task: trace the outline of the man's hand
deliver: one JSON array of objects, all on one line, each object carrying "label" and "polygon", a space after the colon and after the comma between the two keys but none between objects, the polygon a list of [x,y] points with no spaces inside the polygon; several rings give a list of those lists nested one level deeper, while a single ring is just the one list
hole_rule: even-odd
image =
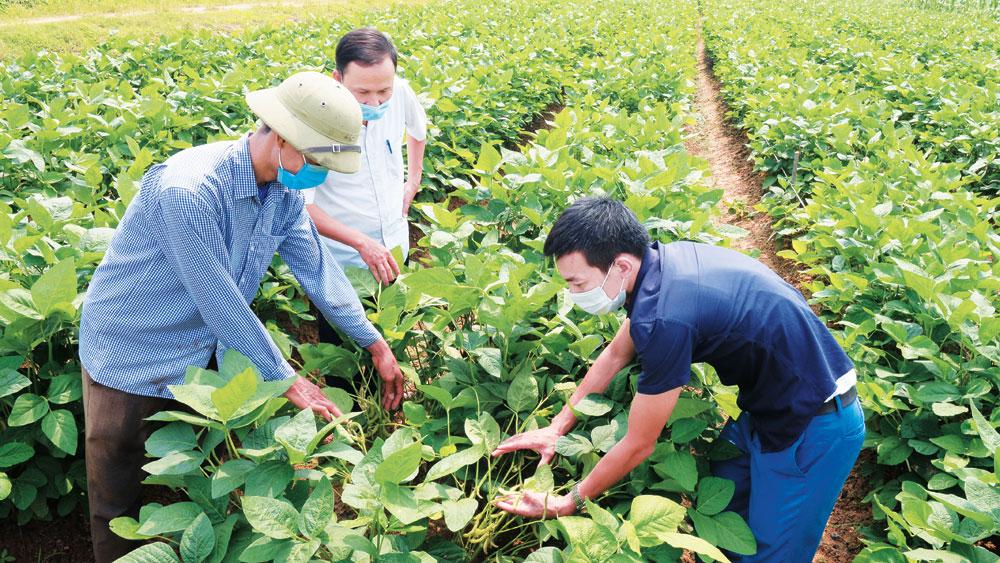
[{"label": "man's hand", "polygon": [[300,409],[310,409],[316,414],[322,416],[325,420],[330,421],[334,418],[342,416],[342,414],[335,404],[326,397],[322,392],[319,387],[301,376],[296,376],[296,380],[283,395],[293,404]]},{"label": "man's hand", "polygon": [[541,456],[540,464],[545,465],[551,461],[555,454],[556,442],[561,435],[554,427],[550,426],[518,434],[511,437],[504,441],[491,453],[493,457],[514,451],[529,449],[538,452]]},{"label": "man's hand", "polygon": [[393,281],[400,273],[400,269],[390,251],[370,237],[362,235],[360,241],[355,247],[362,259],[368,267],[374,278],[382,285],[387,285]]},{"label": "man's hand", "polygon": [[383,340],[379,340],[367,348],[372,355],[373,363],[383,382],[383,388],[382,407],[388,410],[394,410],[398,408],[404,397],[403,380],[404,378],[397,361],[387,343]]},{"label": "man's hand", "polygon": [[408,180],[404,185],[403,198],[402,216],[407,218],[411,204],[414,199],[416,194],[419,189],[419,184]]},{"label": "man's hand", "polygon": [[575,505],[569,495],[557,496],[550,493],[528,492],[521,492],[502,496],[495,499],[494,503],[498,508],[519,516],[533,518],[549,518],[572,515],[575,511]]}]

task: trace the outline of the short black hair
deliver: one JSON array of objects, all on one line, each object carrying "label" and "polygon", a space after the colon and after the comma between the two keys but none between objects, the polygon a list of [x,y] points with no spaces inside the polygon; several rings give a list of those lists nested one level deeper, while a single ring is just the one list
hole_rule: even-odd
[{"label": "short black hair", "polygon": [[335,61],[337,70],[343,75],[347,66],[352,62],[364,66],[372,66],[380,63],[388,56],[396,68],[398,56],[396,50],[390,39],[383,33],[373,28],[359,28],[345,34],[338,42],[335,53]]},{"label": "short black hair", "polygon": [[618,255],[626,252],[641,259],[650,243],[649,235],[633,212],[620,201],[606,197],[586,197],[576,201],[565,210],[556,221],[544,243],[543,251],[545,255],[558,258],[577,251],[581,252],[590,266],[600,268],[604,273],[609,269]]}]

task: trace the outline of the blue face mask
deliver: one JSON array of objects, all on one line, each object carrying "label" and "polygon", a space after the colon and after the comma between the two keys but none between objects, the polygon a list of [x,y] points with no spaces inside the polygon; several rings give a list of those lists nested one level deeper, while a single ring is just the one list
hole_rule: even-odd
[{"label": "blue face mask", "polygon": [[362,111],[362,116],[363,120],[368,121],[377,120],[381,119],[389,108],[389,99],[378,106],[372,106],[364,104],[360,104]]},{"label": "blue face mask", "polygon": [[303,166],[298,172],[294,174],[283,168],[280,151],[278,156],[279,164],[277,180],[291,190],[298,190],[314,188],[324,182],[327,176],[328,171],[324,168],[307,163],[303,155]]}]

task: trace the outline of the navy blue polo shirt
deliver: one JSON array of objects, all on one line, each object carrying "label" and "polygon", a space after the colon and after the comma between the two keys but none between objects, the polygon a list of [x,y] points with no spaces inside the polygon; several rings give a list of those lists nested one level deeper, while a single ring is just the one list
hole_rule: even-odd
[{"label": "navy blue polo shirt", "polygon": [[724,384],[738,386],[738,407],[751,413],[764,451],[779,451],[793,444],[822,403],[836,390],[836,380],[854,366],[821,320],[814,314],[801,294],[760,262],[733,250],[690,242],[676,242],[667,244],[653,243],[646,252],[627,306],[630,331],[642,371],[638,381],[638,393],[657,394],[686,384],[690,378],[692,361],[712,364]]}]

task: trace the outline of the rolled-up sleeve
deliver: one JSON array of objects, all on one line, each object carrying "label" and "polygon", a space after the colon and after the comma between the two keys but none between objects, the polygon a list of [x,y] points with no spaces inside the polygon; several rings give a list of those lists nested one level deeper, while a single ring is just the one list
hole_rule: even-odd
[{"label": "rolled-up sleeve", "polygon": [[362,305],[353,287],[340,266],[321,242],[320,236],[300,201],[297,211],[291,213],[278,253],[289,267],[309,297],[329,322],[339,327],[361,347],[366,348],[382,338],[366,316]]},{"label": "rolled-up sleeve", "polygon": [[193,299],[204,322],[225,346],[237,350],[248,358],[257,366],[265,380],[276,380],[296,375],[292,367],[286,362],[265,328],[245,300],[228,269],[229,257],[218,219],[208,203],[192,190],[180,188],[165,188],[160,192],[159,203],[162,248],[178,277]]}]

